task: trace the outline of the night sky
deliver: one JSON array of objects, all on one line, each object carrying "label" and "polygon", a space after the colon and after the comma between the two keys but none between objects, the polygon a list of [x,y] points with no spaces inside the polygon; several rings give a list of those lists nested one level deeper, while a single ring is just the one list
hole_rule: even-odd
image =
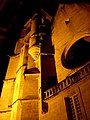
[{"label": "night sky", "polygon": [[23,26],[28,19],[36,12],[41,8],[42,8],[46,11],[52,16],[54,16],[56,9],[58,5],[59,1],[56,2],[56,0],[0,0],[0,92],[3,84],[3,80],[5,79],[5,76],[9,60],[10,57],[8,56],[12,56],[14,53],[15,44],[17,40],[20,36],[20,32],[23,27]]},{"label": "night sky", "polygon": [[[16,41],[19,37],[20,36],[20,32],[23,26],[28,19],[37,11],[41,8],[42,8],[52,16],[54,16],[58,5],[60,3],[69,3],[69,4],[73,2],[83,2],[83,0],[0,0],[0,90],[1,92],[1,87],[3,82],[2,81],[4,80],[6,72],[9,59],[9,56],[14,54],[13,52],[15,45]],[[87,0],[84,1],[87,2],[85,1],[89,2]]]}]

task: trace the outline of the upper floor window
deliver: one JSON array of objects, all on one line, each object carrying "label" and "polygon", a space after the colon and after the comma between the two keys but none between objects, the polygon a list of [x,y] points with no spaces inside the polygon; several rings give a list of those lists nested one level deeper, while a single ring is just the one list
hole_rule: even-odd
[{"label": "upper floor window", "polygon": [[63,53],[61,59],[62,63],[64,67],[72,69],[78,67],[82,65],[90,60],[90,37],[88,36],[89,37],[85,37],[80,39],[73,44],[68,51],[65,57],[64,52]]}]

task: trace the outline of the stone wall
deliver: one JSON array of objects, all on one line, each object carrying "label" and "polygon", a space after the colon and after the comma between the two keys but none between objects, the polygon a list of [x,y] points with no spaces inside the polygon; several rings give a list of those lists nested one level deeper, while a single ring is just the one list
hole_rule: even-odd
[{"label": "stone wall", "polygon": [[[57,12],[53,23],[52,30],[52,41],[54,46],[55,52],[55,56],[54,54],[56,69],[58,83],[65,79],[79,70],[84,66],[88,63],[86,63],[73,69],[69,69],[64,67],[62,64],[61,57],[64,50],[65,55],[66,55],[70,47],[77,41],[81,38],[85,37],[86,36],[90,36],[90,17],[89,13],[90,9],[90,5],[82,4],[63,4],[65,5],[60,5]],[[41,116],[40,120],[51,120],[49,119],[56,120],[68,120],[67,110],[65,100],[65,98],[69,97],[73,99],[74,95],[78,96],[82,113],[82,116],[84,116],[80,119],[85,120],[90,119],[90,114],[89,116],[90,111],[89,104],[90,99],[89,95],[90,87],[90,80],[89,82],[90,76],[90,69],[89,71],[89,75],[83,78],[78,82],[75,83],[69,87],[47,99],[45,101],[48,105],[46,109],[48,109],[49,110],[45,113],[42,113]],[[81,117],[80,115],[77,115],[77,117]],[[78,119],[80,118],[76,118]]]},{"label": "stone wall", "polygon": [[[82,65],[75,68],[66,68],[66,67],[62,65],[62,61],[61,58],[63,51],[66,58],[68,52],[73,44],[81,38],[88,37],[90,36],[90,16],[89,18],[90,5],[84,4],[65,4],[63,5],[59,5],[56,15],[53,22],[52,29],[52,43],[54,47],[55,54],[53,53],[53,59],[52,59],[52,56],[49,60],[50,53],[46,59],[46,56],[43,57],[39,56],[38,60],[35,60],[31,57],[33,56],[30,51],[30,55],[26,52],[28,52],[28,47],[20,45],[22,46],[21,51],[19,50],[20,54],[11,58],[9,64],[6,76],[6,78],[4,81],[3,89],[2,94],[0,100],[0,120],[51,120],[49,119],[56,120],[72,120],[71,118],[69,119],[70,115],[69,110],[70,110],[74,111],[73,116],[70,117],[75,117],[76,114],[76,119],[80,119],[78,117],[83,120],[89,120],[90,118],[90,114],[89,116],[90,110],[89,103],[90,99],[89,95],[90,91],[90,86],[89,82],[90,76],[90,66],[86,67],[83,72],[82,68],[87,65],[90,61]],[[78,82],[75,77],[76,82],[75,82],[66,88],[56,94],[54,94],[50,97],[42,100],[42,95],[41,91],[43,84],[42,86],[41,81],[42,83],[46,82],[45,85],[47,85],[47,82],[43,79],[42,81],[42,74],[47,80],[47,71],[48,71],[49,75],[52,75],[57,78],[55,85],[60,83],[62,81],[68,77],[72,75],[82,69],[82,73],[83,75],[86,70],[88,74],[84,75]],[[71,104],[72,103],[74,110],[70,108]],[[69,100],[70,107],[68,104],[68,98]],[[79,113],[77,110],[78,106],[79,108]],[[36,71],[38,67],[38,74]],[[46,72],[44,68],[47,68]],[[55,69],[55,73],[53,72],[54,70],[52,69]],[[39,73],[43,71],[45,71],[43,73]],[[42,55],[48,55],[46,54],[45,53]],[[46,89],[50,87],[45,87]],[[53,60],[54,59],[54,62],[51,61]],[[55,66],[53,65],[51,64],[55,64]],[[55,88],[53,91],[55,92]],[[47,49],[46,52],[48,53]],[[42,69],[41,67],[43,67],[43,70]],[[43,47],[46,48],[48,47]],[[34,70],[33,72],[31,71]],[[44,67],[43,66],[44,63]]]}]

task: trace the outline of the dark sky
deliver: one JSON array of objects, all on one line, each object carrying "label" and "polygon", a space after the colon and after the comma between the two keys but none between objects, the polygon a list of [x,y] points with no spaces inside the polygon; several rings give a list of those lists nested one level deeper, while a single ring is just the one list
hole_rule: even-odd
[{"label": "dark sky", "polygon": [[[13,49],[15,44],[15,40],[19,37],[20,29],[21,31],[22,27],[26,21],[31,17],[29,16],[33,16],[31,15],[40,8],[42,8],[46,11],[52,16],[53,16],[55,12],[58,5],[58,3],[66,3],[66,2],[67,1],[68,1],[69,4],[75,1],[84,1],[82,0],[4,0],[0,0],[0,51],[5,52],[7,52],[4,54],[12,54],[13,51],[11,50]],[[1,49],[3,48],[4,50]],[[4,48],[3,46],[4,44]]]},{"label": "dark sky", "polygon": [[7,55],[11,55],[15,54],[13,52],[15,45],[16,41],[19,37],[20,32],[23,26],[28,19],[36,12],[41,8],[42,8],[46,11],[52,16],[53,16],[56,10],[56,6],[58,6],[59,1],[53,0],[0,0],[0,92],[3,84],[3,80],[4,80],[7,68],[9,59],[9,56]]},{"label": "dark sky", "polygon": [[37,11],[38,11],[38,9],[42,8],[52,16],[54,16],[54,15],[56,11],[56,9],[59,3],[67,3],[69,4],[73,2],[81,2],[79,1],[83,2],[83,1],[85,2],[89,0],[86,0],[56,0],[0,0],[0,86],[2,86],[2,80],[4,79],[8,63],[9,58],[8,55],[13,55],[13,52],[16,41],[19,37],[19,34],[24,24],[30,17],[34,13]]},{"label": "dark sky", "polygon": [[[52,0],[52,3],[51,0],[0,0],[0,43],[1,45],[4,44],[4,47],[6,43],[5,51],[7,51],[7,54],[9,54],[8,52],[12,51],[11,50],[10,47],[13,47],[14,43],[15,40],[13,39],[17,39],[19,37],[19,33],[26,20],[31,17],[29,16],[33,16],[31,15],[40,8],[44,8],[47,11],[52,15],[53,15],[55,11],[55,7],[56,7],[58,2],[55,2],[55,0]],[[4,42],[5,40],[5,44]],[[7,39],[9,40],[6,40]]]}]

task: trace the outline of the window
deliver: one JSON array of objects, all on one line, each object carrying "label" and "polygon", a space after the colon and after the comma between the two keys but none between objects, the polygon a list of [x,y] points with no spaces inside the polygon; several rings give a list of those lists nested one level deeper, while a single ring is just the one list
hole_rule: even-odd
[{"label": "window", "polygon": [[90,49],[90,42],[89,41],[90,37],[84,37],[86,38],[82,38],[74,43],[70,48],[67,53],[65,57],[64,52],[63,53],[61,57],[62,65],[67,68],[72,69],[78,67],[82,65],[90,60],[90,51],[89,53]]},{"label": "window", "polygon": [[67,113],[68,120],[86,120],[86,118],[83,106],[82,101],[80,95],[81,94],[75,94],[75,95],[68,97],[65,98],[66,109]]}]

